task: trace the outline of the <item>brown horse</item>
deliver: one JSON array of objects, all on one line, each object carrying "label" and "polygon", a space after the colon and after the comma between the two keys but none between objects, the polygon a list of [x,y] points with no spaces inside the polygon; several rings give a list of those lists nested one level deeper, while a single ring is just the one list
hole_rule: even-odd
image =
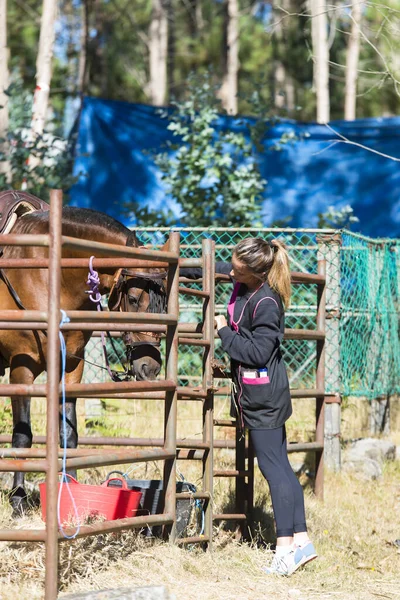
[{"label": "brown horse", "polygon": [[[113,268],[99,268],[99,293],[110,293],[109,307],[114,310],[150,312],[166,312],[166,294],[163,280],[167,274],[159,269],[140,269],[140,274]],[[39,374],[46,370],[46,336],[44,332],[25,330],[0,330],[0,351],[4,364],[10,367],[10,383],[32,384]],[[135,247],[139,245],[136,235],[116,220],[100,212],[81,208],[64,207],[62,218],[62,234],[77,238]],[[48,286],[48,269],[2,269],[0,273],[0,305],[3,310],[16,309],[42,310],[47,306]],[[150,333],[124,333],[123,337],[126,347],[131,374],[138,379],[155,379],[161,369],[161,359],[159,349],[160,337]],[[94,306],[88,296],[87,276],[89,269],[75,268],[64,268],[61,277],[61,308],[65,310],[95,310]],[[91,336],[91,331],[64,331],[67,351],[66,383],[80,383],[84,365],[84,348]],[[30,397],[14,397],[12,401],[13,425],[12,446],[18,448],[29,448],[33,444],[30,417]],[[18,218],[10,233],[17,234],[46,234],[49,230],[49,212],[36,211],[25,214]],[[6,246],[3,253],[3,258],[48,258],[48,249],[42,247]],[[76,411],[76,398],[67,398],[67,448],[76,448],[78,443]],[[11,501],[15,512],[26,507],[26,498],[23,473],[15,473]],[[91,253],[85,250],[71,250],[63,248],[62,258],[88,258],[88,264]],[[64,442],[60,428],[61,445]]]}]

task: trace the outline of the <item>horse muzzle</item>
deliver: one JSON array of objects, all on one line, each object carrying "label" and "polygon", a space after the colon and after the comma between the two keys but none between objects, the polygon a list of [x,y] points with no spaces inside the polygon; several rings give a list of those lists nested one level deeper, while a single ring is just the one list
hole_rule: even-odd
[{"label": "horse muzzle", "polygon": [[162,361],[159,342],[134,342],[131,344],[127,345],[126,349],[131,373],[138,381],[148,380],[155,380],[160,373]]}]

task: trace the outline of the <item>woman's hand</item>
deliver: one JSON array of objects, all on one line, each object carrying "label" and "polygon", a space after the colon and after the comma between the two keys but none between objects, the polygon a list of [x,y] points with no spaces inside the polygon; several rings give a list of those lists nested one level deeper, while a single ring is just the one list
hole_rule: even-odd
[{"label": "woman's hand", "polygon": [[215,325],[218,331],[220,328],[227,326],[227,321],[224,315],[216,315],[215,318]]}]

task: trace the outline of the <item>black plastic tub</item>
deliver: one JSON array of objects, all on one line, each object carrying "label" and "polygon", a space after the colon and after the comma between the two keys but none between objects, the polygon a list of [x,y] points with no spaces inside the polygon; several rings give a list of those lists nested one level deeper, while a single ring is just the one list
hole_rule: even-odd
[{"label": "black plastic tub", "polygon": [[[153,515],[162,513],[164,508],[163,480],[137,480],[124,477],[129,489],[142,492],[140,507],[140,514],[144,515],[146,514]],[[187,528],[189,524],[192,512],[193,504],[193,500],[189,499],[177,499],[176,506],[176,529],[177,537],[185,537]],[[196,488],[192,483],[178,481],[176,484],[176,493],[189,492],[195,492]],[[149,537],[161,537],[162,526],[146,526],[144,534]],[[114,471],[108,474],[107,480],[115,474],[123,477],[123,473],[118,471]],[[121,482],[118,479],[111,481],[109,485],[122,486]]]}]

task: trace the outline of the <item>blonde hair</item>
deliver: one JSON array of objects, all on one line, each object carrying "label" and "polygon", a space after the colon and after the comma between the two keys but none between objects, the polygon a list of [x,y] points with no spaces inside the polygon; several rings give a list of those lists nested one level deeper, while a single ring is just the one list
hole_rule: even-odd
[{"label": "blonde hair", "polygon": [[285,307],[289,307],[291,294],[291,277],[288,253],[284,243],[276,239],[269,241],[259,238],[246,238],[240,242],[235,248],[233,253],[237,259],[249,268],[254,276],[262,281],[267,281],[271,288],[275,290],[280,296]]}]

